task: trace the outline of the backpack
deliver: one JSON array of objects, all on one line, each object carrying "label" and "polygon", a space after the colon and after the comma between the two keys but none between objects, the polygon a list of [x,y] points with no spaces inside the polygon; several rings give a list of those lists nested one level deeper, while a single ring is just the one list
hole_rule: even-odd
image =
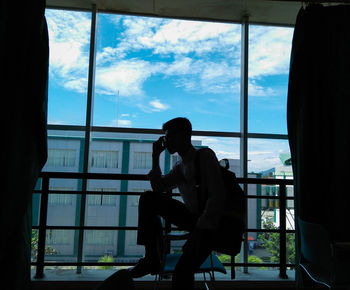
[{"label": "backpack", "polygon": [[[229,170],[229,162],[226,158],[222,160],[220,160],[219,165],[226,190],[227,194],[228,194],[227,199],[229,203],[233,202],[234,206],[235,216],[245,224],[246,209],[245,196],[244,192],[238,183],[235,173]],[[203,148],[196,151],[195,162],[196,181],[197,187],[199,187],[200,181],[200,174],[197,174],[200,172],[199,155],[202,150],[212,150],[207,148]],[[203,194],[198,194],[198,199],[199,203],[200,211],[204,209],[206,203],[207,197],[204,196],[204,201],[203,198]]]}]

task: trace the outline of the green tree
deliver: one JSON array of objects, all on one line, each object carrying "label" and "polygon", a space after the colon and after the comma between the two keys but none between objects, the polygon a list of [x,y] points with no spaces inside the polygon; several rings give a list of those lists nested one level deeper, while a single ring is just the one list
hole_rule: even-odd
[{"label": "green tree", "polygon": [[[32,261],[36,260],[38,252],[38,230],[36,230],[32,229],[31,247],[31,257]],[[58,251],[53,248],[50,246],[46,246],[45,249],[45,254],[48,255],[53,255],[58,254]]]},{"label": "green tree", "polygon": [[[259,263],[257,264],[263,263],[263,260],[257,256],[251,255],[249,256],[248,257],[248,263]],[[229,255],[223,254],[219,256],[218,255],[219,260],[223,263],[230,263],[231,261],[231,256]],[[239,254],[235,256],[235,263],[240,263],[240,254]],[[266,267],[258,267],[261,269],[266,269]]]},{"label": "green tree", "polygon": [[[109,263],[114,262],[114,258],[111,256],[107,254],[99,258],[98,262],[101,263]],[[100,269],[107,270],[112,268],[114,266],[110,266],[105,265],[97,267]]]},{"label": "green tree", "polygon": [[[280,260],[280,233],[263,233],[258,235],[258,239],[262,242],[263,247],[271,254],[270,261],[273,263],[278,263]],[[286,237],[286,263],[295,263],[295,235],[287,232]],[[264,220],[263,223],[264,228],[269,229],[280,229],[274,226],[273,222],[270,220]]]}]

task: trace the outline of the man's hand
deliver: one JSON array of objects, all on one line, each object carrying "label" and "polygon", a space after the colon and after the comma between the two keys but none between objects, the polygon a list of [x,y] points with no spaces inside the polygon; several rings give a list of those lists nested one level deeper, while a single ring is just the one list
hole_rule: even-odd
[{"label": "man's hand", "polygon": [[163,136],[158,139],[158,140],[153,143],[153,156],[159,156],[165,149],[165,147],[163,143]]}]

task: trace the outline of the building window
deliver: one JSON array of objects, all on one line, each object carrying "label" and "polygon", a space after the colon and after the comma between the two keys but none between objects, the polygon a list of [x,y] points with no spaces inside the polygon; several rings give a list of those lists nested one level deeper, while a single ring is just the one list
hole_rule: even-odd
[{"label": "building window", "polygon": [[46,240],[47,244],[52,245],[66,245],[70,243],[72,239],[72,231],[66,230],[48,230],[46,233]]},{"label": "building window", "polygon": [[47,166],[58,167],[73,167],[75,166],[76,158],[76,150],[72,149],[48,149],[48,157]]},{"label": "building window", "polygon": [[[48,201],[48,205],[52,206],[63,205],[72,205],[73,203],[73,195],[71,194],[51,193],[53,194],[49,194]],[[50,190],[63,190],[61,191],[73,190],[73,188],[63,187],[50,187]]]},{"label": "building window", "polygon": [[152,167],[152,153],[150,152],[134,152],[133,167],[135,169],[151,169]]},{"label": "building window", "polygon": [[85,234],[86,244],[91,245],[113,245],[114,239],[114,231],[102,230],[87,230],[89,231],[85,231]]},{"label": "building window", "polygon": [[[88,205],[91,206],[116,206],[117,200],[117,196],[115,195],[107,195],[97,194],[95,195],[88,195],[87,199],[88,201]],[[106,192],[117,191],[117,189],[113,188],[94,188],[91,190],[95,191]]]},{"label": "building window", "polygon": [[91,167],[94,168],[118,168],[118,151],[106,151],[92,150],[91,153]]}]

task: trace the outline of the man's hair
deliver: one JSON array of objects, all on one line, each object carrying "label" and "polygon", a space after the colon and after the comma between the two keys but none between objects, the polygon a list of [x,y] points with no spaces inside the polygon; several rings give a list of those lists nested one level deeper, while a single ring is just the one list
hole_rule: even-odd
[{"label": "man's hair", "polygon": [[172,119],[163,124],[162,128],[164,132],[168,130],[169,131],[180,131],[185,133],[191,136],[192,132],[192,126],[190,121],[186,118],[181,117],[177,117],[177,118]]}]

